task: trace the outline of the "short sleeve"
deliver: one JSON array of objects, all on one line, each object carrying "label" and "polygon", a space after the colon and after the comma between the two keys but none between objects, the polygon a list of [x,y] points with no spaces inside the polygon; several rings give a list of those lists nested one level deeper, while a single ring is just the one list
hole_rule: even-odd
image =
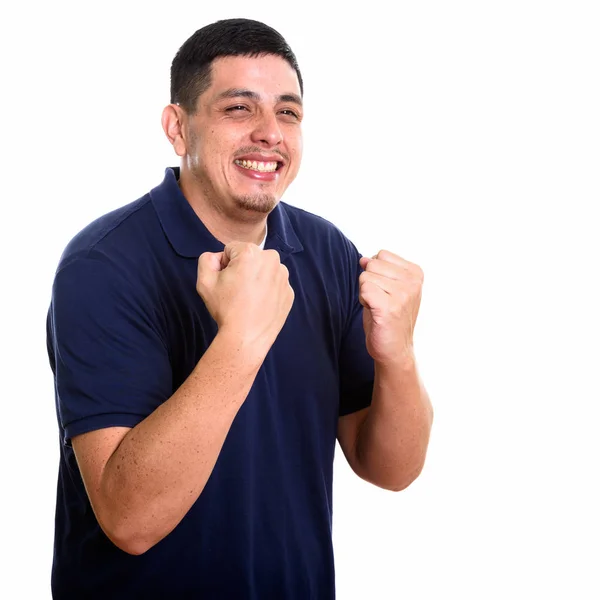
[{"label": "short sleeve", "polygon": [[359,276],[362,271],[359,262],[361,256],[355,248],[350,243],[350,280],[348,286],[348,315],[339,355],[340,387],[340,400],[339,417],[352,413],[370,406],[373,391],[374,375],[374,361],[367,351],[363,322],[363,308],[359,301]]},{"label": "short sleeve", "polygon": [[56,275],[48,318],[48,349],[54,374],[58,418],[67,444],[76,435],[102,428],[116,426],[134,427],[172,395],[172,372],[166,345],[159,333],[149,300],[117,271],[116,267],[102,260],[87,257],[77,259],[61,269]]}]

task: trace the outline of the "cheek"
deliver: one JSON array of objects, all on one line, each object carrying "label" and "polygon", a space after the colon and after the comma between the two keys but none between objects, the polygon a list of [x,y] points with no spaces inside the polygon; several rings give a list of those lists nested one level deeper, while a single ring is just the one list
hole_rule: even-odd
[{"label": "cheek", "polygon": [[298,136],[294,143],[293,150],[294,159],[299,163],[301,160],[303,152],[303,140],[301,136]]},{"label": "cheek", "polygon": [[297,175],[298,169],[299,171],[303,151],[302,142],[300,141],[291,151],[291,156],[293,168],[293,173]]},{"label": "cheek", "polygon": [[204,143],[199,147],[199,151],[208,169],[215,171],[222,171],[229,166],[232,162],[235,151],[237,147],[231,140],[225,139],[217,132],[210,131]]}]

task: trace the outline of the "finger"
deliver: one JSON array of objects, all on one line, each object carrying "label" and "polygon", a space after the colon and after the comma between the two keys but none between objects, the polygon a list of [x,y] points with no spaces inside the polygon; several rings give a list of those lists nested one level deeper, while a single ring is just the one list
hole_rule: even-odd
[{"label": "finger", "polygon": [[278,269],[280,273],[284,276],[286,280],[289,280],[289,270],[285,264],[279,263],[278,265]]},{"label": "finger", "polygon": [[364,281],[361,285],[359,295],[359,301],[362,306],[369,309],[382,308],[389,302],[390,297],[387,293],[374,283],[370,281]]},{"label": "finger", "polygon": [[222,261],[224,254],[223,252],[206,252],[199,256],[198,262],[198,266],[199,272],[202,271],[217,272],[221,270],[223,266]]},{"label": "finger", "polygon": [[374,258],[376,258],[380,260],[389,262],[393,264],[407,268],[413,264],[397,255],[387,250],[381,249]]},{"label": "finger", "polygon": [[[390,252],[382,250],[376,255],[376,260],[382,263],[393,265],[398,269],[402,269],[406,273],[422,282],[424,279],[424,273],[420,266],[415,263],[406,260]],[[372,264],[373,270],[377,271],[375,268],[377,264]]]},{"label": "finger", "polygon": [[252,256],[256,249],[260,249],[257,245],[245,242],[237,241],[233,241],[226,245],[224,249],[225,258],[223,260],[225,266],[234,260],[239,259],[245,256]]},{"label": "finger", "polygon": [[362,289],[363,284],[368,283],[375,285],[381,289],[388,294],[392,294],[393,290],[395,286],[395,280],[388,277],[367,271],[364,271],[359,277],[359,283]]},{"label": "finger", "polygon": [[222,252],[221,254],[221,258],[220,263],[221,269],[225,269],[229,263],[230,259],[226,252]]},{"label": "finger", "polygon": [[359,263],[362,269],[366,269],[367,264],[372,260],[371,258],[364,256],[363,256],[359,259]]},{"label": "finger", "polygon": [[407,275],[410,275],[410,271],[408,267],[377,258],[369,260],[369,261],[365,268],[367,272],[383,276],[395,280],[401,280],[405,279]]},{"label": "finger", "polygon": [[267,249],[261,251],[263,259],[271,261],[273,264],[277,265],[281,264],[281,255],[277,250],[273,249]]},{"label": "finger", "polygon": [[222,268],[221,265],[222,252],[217,253],[205,252],[198,258],[197,279],[198,283],[208,287],[212,287],[217,279],[218,275]]}]

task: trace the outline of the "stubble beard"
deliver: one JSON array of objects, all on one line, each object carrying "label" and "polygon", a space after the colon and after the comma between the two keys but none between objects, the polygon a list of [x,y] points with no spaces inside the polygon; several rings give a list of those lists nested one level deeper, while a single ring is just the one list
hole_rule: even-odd
[{"label": "stubble beard", "polygon": [[[278,199],[272,194],[262,193],[256,194],[248,194],[232,197],[235,206],[242,211],[248,214],[251,220],[250,213],[255,213],[263,215],[271,212],[278,205]],[[214,190],[212,186],[206,185],[206,181],[200,163],[197,158],[190,165],[191,173],[201,185],[206,198],[214,197]],[[193,129],[189,129],[190,145],[195,148],[198,144],[198,135]],[[220,203],[213,200],[212,205],[218,208]]]},{"label": "stubble beard", "polygon": [[264,193],[262,194],[236,196],[233,198],[237,207],[245,211],[249,211],[257,213],[266,214],[270,213],[274,209],[278,202],[277,198],[273,195]]},{"label": "stubble beard", "polygon": [[[275,195],[267,193],[259,193],[257,194],[251,194],[237,195],[232,197],[233,205],[239,210],[241,214],[245,213],[250,220],[252,220],[251,213],[262,215],[268,214],[278,205],[278,199]],[[222,203],[216,199],[217,196],[213,187],[205,183],[204,174],[197,164],[193,164],[190,169],[193,176],[200,183],[204,197],[208,200],[213,207],[222,212],[224,208]]]}]

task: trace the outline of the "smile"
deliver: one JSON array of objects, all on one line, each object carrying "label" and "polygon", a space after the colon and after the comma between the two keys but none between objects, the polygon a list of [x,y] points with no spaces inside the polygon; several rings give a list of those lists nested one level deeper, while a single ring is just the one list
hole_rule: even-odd
[{"label": "smile", "polygon": [[238,160],[233,161],[239,166],[246,169],[261,172],[274,172],[277,170],[279,162],[275,161],[269,162],[256,161]]}]

